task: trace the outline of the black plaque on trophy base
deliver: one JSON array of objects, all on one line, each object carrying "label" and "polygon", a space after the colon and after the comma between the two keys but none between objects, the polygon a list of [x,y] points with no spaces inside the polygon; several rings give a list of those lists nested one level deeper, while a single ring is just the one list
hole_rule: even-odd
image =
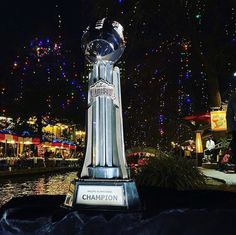
[{"label": "black plaque on trophy base", "polygon": [[141,205],[139,197],[135,183],[133,180],[115,180],[93,179],[79,179],[73,181],[70,186],[70,189],[66,197],[64,205],[74,209],[83,210],[98,210],[121,211],[141,211]]}]

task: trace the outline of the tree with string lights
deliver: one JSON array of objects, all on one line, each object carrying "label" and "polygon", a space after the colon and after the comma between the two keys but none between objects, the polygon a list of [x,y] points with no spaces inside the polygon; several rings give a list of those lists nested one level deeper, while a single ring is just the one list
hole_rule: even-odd
[{"label": "tree with string lights", "polygon": [[[124,120],[126,139],[131,142],[126,145],[148,143],[155,147],[155,143],[164,140],[163,145],[167,145],[171,140],[182,141],[189,137],[185,121],[181,119],[189,114],[209,111],[211,106],[221,106],[221,97],[226,101],[230,95],[229,88],[232,90],[234,86],[222,76],[232,77],[235,64],[235,56],[236,28],[235,1],[224,2],[219,1],[215,2],[203,0],[194,1],[190,0],[167,1],[161,0],[140,1],[130,0],[118,0],[114,3],[102,0],[92,5],[93,18],[101,18],[107,15],[116,19],[124,26],[127,39],[127,47],[123,58],[126,76],[122,81],[123,96],[126,103],[123,110],[125,116]],[[173,134],[173,127],[176,131]]]},{"label": "tree with string lights", "polygon": [[57,25],[56,30],[50,36],[45,36],[35,37],[22,48],[21,48],[12,65],[11,70],[11,75],[7,82],[8,108],[8,115],[16,118],[20,117],[22,126],[26,128],[29,117],[35,116],[37,121],[37,131],[39,136],[42,137],[42,121],[51,122],[66,120],[75,123],[83,122],[84,116],[80,114],[85,108],[85,85],[86,81],[83,79],[81,71],[78,64],[74,58],[70,50],[66,49],[63,44],[62,29],[62,17],[60,13],[60,7],[56,4],[55,9]]},{"label": "tree with string lights", "polygon": [[59,41],[50,39],[48,36],[44,38],[35,38],[30,42],[28,46],[23,48],[19,56],[17,56],[12,66],[11,78],[10,81],[12,89],[9,91],[9,95],[12,97],[10,114],[11,112],[13,116],[18,116],[26,120],[30,117],[34,116],[37,117],[38,133],[41,137],[42,125],[42,118],[63,120],[61,119],[68,119],[72,121],[78,121],[79,117],[79,109],[85,104],[85,97],[83,84],[78,81],[78,67],[76,63],[71,61],[69,52],[64,49]]}]

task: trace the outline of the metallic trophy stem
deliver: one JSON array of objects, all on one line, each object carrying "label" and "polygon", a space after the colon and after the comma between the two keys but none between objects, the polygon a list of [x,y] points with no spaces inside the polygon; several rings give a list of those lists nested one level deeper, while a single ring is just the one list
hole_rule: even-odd
[{"label": "metallic trophy stem", "polygon": [[93,65],[93,69],[89,75],[88,104],[88,115],[87,138],[87,145],[84,165],[81,174],[81,178],[92,178],[109,179],[116,178],[129,179],[129,173],[125,157],[123,130],[122,108],[121,99],[120,76],[119,68],[117,67],[113,68],[113,63],[107,61],[99,62]]}]

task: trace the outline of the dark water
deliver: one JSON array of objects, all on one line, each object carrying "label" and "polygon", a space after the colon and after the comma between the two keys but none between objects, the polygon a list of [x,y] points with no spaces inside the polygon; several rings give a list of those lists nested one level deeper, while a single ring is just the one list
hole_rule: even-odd
[{"label": "dark water", "polygon": [[12,198],[17,197],[28,195],[37,195],[44,194],[53,195],[62,194],[66,194],[68,190],[70,182],[76,177],[77,172],[68,172],[70,173],[56,174],[49,174],[33,176],[27,176],[21,177],[17,176],[13,178],[7,179],[0,179],[0,207]]}]

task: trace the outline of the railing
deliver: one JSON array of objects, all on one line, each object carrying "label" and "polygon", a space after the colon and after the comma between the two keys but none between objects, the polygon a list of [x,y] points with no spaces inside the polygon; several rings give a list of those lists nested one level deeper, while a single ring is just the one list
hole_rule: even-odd
[{"label": "railing", "polygon": [[46,160],[44,158],[36,157],[29,158],[25,159],[26,158],[10,157],[6,157],[4,158],[0,158],[0,170],[7,170],[24,169],[35,168],[54,167],[76,167],[78,164],[78,159],[76,158],[65,159],[59,158],[50,158]]}]

